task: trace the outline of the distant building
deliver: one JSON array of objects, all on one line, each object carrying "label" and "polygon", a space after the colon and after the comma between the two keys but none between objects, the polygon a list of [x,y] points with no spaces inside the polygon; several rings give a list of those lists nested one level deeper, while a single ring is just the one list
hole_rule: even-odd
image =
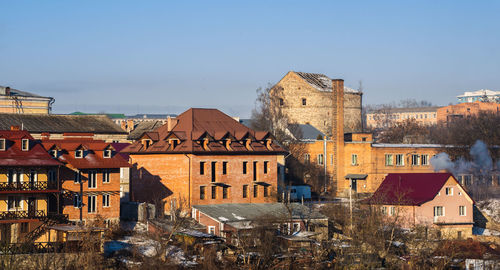
[{"label": "distant building", "polygon": [[455,119],[467,118],[473,116],[475,116],[482,112],[487,112],[496,114],[500,115],[500,103],[486,102],[476,101],[471,103],[463,103],[442,107],[437,110],[438,122],[446,122],[451,121]]},{"label": "distant building", "polygon": [[474,201],[450,173],[390,173],[384,180],[373,195],[366,202],[372,205],[379,205],[381,209],[382,214],[390,218],[397,218],[396,222],[403,227],[410,228],[419,225],[427,226],[439,229],[443,237],[448,238],[467,238],[472,236],[472,230],[474,222],[473,215],[473,209]]},{"label": "distant building", "polygon": [[[299,124],[309,124],[331,137],[333,123],[336,116],[336,107],[337,100],[341,100],[343,109],[343,127],[346,132],[358,132],[362,130],[361,112],[362,96],[362,92],[346,87],[345,88],[343,79],[332,79],[325,75],[321,74],[309,73],[290,71],[273,87],[272,91],[279,99],[277,106],[281,107],[283,112],[288,116],[290,123]],[[343,97],[335,97],[341,87]]]},{"label": "distant building", "polygon": [[286,151],[274,141],[270,133],[253,131],[217,109],[198,109],[192,108],[181,114],[176,118],[168,118],[166,124],[150,132],[145,132],[131,145],[122,151],[130,154],[131,168],[131,197],[133,201],[151,202],[168,212],[171,208],[183,207],[187,210],[194,205],[233,203],[258,203],[275,202],[278,179],[284,179],[283,161]]},{"label": "distant building", "polygon": [[101,140],[94,140],[92,135],[84,137],[67,136],[63,139],[55,139],[46,138],[42,140],[44,146],[54,159],[59,161],[65,165],[60,171],[64,200],[62,199],[63,213],[67,215],[71,221],[89,221],[101,218],[107,223],[112,222],[118,222],[120,217],[120,206],[121,198],[128,196],[127,192],[129,188],[129,164],[111,143],[107,143]]},{"label": "distant building", "polygon": [[482,89],[477,91],[471,92],[465,92],[464,94],[457,96],[458,102],[461,103],[469,103],[478,101],[485,102],[495,102],[500,103],[500,91],[494,91],[486,89]]},{"label": "distant building", "polygon": [[63,139],[65,133],[72,133],[72,136],[77,137],[81,135],[86,136],[91,133],[93,138],[99,140],[103,140],[107,142],[127,142],[127,135],[129,134],[114,123],[105,115],[65,115],[43,114],[0,114],[0,130],[9,129],[11,125],[19,126],[21,129],[29,131],[35,139],[41,139],[45,134],[50,134],[51,139]]},{"label": "distant building", "polygon": [[54,104],[55,99],[51,97],[45,97],[19,90],[10,88],[11,87],[0,86],[0,113],[8,113],[31,114],[47,114],[51,113],[52,107],[53,102]]},{"label": "distant building", "polygon": [[372,128],[384,128],[389,127],[394,124],[403,122],[408,119],[414,119],[417,123],[425,125],[432,125],[437,123],[437,112],[439,107],[419,107],[415,108],[393,108],[381,109],[371,112],[366,113],[366,123],[367,127]]}]

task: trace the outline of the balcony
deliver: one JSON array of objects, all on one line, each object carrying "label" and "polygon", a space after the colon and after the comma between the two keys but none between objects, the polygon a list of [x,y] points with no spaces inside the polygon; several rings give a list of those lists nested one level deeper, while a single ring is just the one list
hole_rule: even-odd
[{"label": "balcony", "polygon": [[42,210],[32,210],[28,211],[0,211],[0,220],[11,220],[30,219],[38,219],[43,218],[47,216],[46,212]]},{"label": "balcony", "polygon": [[0,193],[13,193],[26,192],[30,193],[38,191],[46,191],[57,190],[57,182],[37,181],[35,182],[27,182],[17,183],[19,182],[12,183],[4,182],[0,182]]}]

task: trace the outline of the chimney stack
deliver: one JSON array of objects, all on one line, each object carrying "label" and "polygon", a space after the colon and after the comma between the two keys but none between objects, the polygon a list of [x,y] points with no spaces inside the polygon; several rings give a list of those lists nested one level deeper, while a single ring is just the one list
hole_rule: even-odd
[{"label": "chimney stack", "polygon": [[13,131],[19,131],[20,129],[20,127],[18,126],[11,125],[10,130]]},{"label": "chimney stack", "polygon": [[178,119],[170,117],[169,115],[167,118],[167,127],[168,131],[170,131],[177,125],[178,121]]},{"label": "chimney stack", "polygon": [[127,132],[129,132],[129,133],[135,129],[134,120],[132,119],[128,119],[127,121],[126,128]]}]

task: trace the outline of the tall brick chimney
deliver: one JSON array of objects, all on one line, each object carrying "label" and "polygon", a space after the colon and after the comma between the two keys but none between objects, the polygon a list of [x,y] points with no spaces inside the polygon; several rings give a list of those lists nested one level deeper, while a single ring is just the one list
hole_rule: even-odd
[{"label": "tall brick chimney", "polygon": [[337,191],[342,188],[341,184],[346,182],[344,179],[344,135],[344,79],[332,79],[332,100],[333,106],[332,129],[332,139],[334,143],[333,149],[334,153],[334,167],[333,176],[334,180],[337,184]]}]

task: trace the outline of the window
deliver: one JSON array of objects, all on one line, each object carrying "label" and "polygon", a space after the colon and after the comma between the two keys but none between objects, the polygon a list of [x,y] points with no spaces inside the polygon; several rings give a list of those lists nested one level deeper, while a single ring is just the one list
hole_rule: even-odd
[{"label": "window", "polygon": [[421,155],[421,165],[425,166],[429,165],[429,156],[427,155]]},{"label": "window", "polygon": [[227,163],[229,162],[224,161],[222,164],[222,174],[225,175],[227,174]]},{"label": "window", "polygon": [[268,173],[268,166],[269,162],[268,161],[264,161],[264,164],[263,173],[266,174]]},{"label": "window", "polygon": [[396,207],[392,206],[390,208],[390,216],[394,216],[395,214],[395,208]]},{"label": "window", "polygon": [[227,199],[228,197],[228,188],[229,187],[225,186],[223,188],[223,199]]},{"label": "window", "polygon": [[254,185],[253,190],[253,197],[257,197],[258,195],[258,186],[256,185]]},{"label": "window", "polygon": [[333,154],[330,154],[330,164],[333,165],[334,163],[334,161]]},{"label": "window", "polygon": [[212,199],[216,199],[217,195],[216,197],[216,190],[217,192],[216,186],[212,186],[211,189],[211,197]]},{"label": "window", "polygon": [[453,188],[452,187],[448,187],[446,188],[445,189],[445,194],[448,195],[453,195]]},{"label": "window", "polygon": [[387,207],[385,206],[384,205],[381,209],[381,213],[384,215],[387,215]]},{"label": "window", "polygon": [[293,223],[293,232],[299,232],[300,230],[300,223]]},{"label": "window", "polygon": [[444,216],[444,207],[442,206],[435,206],[434,209],[434,217]]},{"label": "window", "polygon": [[88,213],[95,213],[96,211],[96,196],[94,195],[90,195],[92,196],[88,196]]},{"label": "window", "polygon": [[304,98],[302,98],[302,105],[305,106],[306,104],[306,99]]},{"label": "window", "polygon": [[396,166],[404,166],[404,155],[402,154],[397,154],[396,157]]},{"label": "window", "polygon": [[467,186],[471,185],[472,180],[472,176],[470,175],[464,175],[464,181],[466,186]]},{"label": "window", "polygon": [[315,224],[309,224],[308,231],[313,232],[315,232],[316,228]]},{"label": "window", "polygon": [[83,158],[83,150],[79,149],[80,150],[76,150],[75,153],[75,158]]},{"label": "window", "polygon": [[243,169],[242,167],[243,171],[242,173],[244,174],[247,174],[247,171],[248,163],[249,162],[245,161],[243,163]]},{"label": "window", "polygon": [[105,194],[104,196],[103,194],[103,207],[109,207],[110,205],[110,196],[109,194]]},{"label": "window", "polygon": [[215,235],[215,226],[208,226],[208,233],[212,235]]},{"label": "window", "polygon": [[29,140],[27,139],[22,139],[22,151],[28,151],[29,149]]},{"label": "window", "polygon": [[58,156],[58,150],[56,149],[52,149],[54,150],[50,150],[49,153],[52,157],[57,158]]},{"label": "window", "polygon": [[461,216],[465,216],[466,214],[466,207],[464,206],[459,206],[459,215]]},{"label": "window", "polygon": [[6,150],[6,139],[0,139],[0,150],[2,151]]},{"label": "window", "polygon": [[110,171],[108,170],[104,170],[102,176],[103,174],[103,183],[109,183],[110,181]]},{"label": "window", "polygon": [[310,161],[310,154],[305,154],[304,157],[304,163],[308,164]]},{"label": "window", "polygon": [[103,156],[105,158],[111,158],[112,150],[108,149],[106,149],[105,151],[104,149]]},{"label": "window", "polygon": [[21,233],[27,233],[29,230],[29,224],[28,222],[24,222],[19,225],[21,225],[20,227]]},{"label": "window", "polygon": [[81,199],[79,194],[75,193],[73,197],[73,205],[76,209],[77,208],[81,207]]},{"label": "window", "polygon": [[269,195],[269,187],[268,186],[264,186],[264,190],[263,195],[264,197],[268,197]]},{"label": "window", "polygon": [[323,154],[318,154],[317,159],[318,165],[323,165],[324,163]]},{"label": "window", "polygon": [[52,182],[56,181],[56,171],[53,170],[49,170],[48,173],[48,181]]},{"label": "window", "polygon": [[284,101],[281,97],[279,100],[279,105],[282,106],[284,105]]},{"label": "window", "polygon": [[257,167],[258,163],[259,162],[255,161],[253,163],[253,181],[257,181],[257,174],[258,172]]},{"label": "window", "polygon": [[8,196],[8,208],[9,210],[14,209],[18,209],[22,207],[21,201],[20,197],[16,196]]},{"label": "window", "polygon": [[289,228],[288,223],[285,223],[281,225],[281,231],[280,229],[281,234],[288,234],[289,232]]},{"label": "window", "polygon": [[419,165],[419,155],[412,154],[414,155],[412,155],[411,164],[412,166],[416,166]]},{"label": "window", "polygon": [[216,162],[211,162],[211,182],[215,182],[216,180]]},{"label": "window", "polygon": [[88,174],[88,188],[97,188],[96,177],[96,171],[89,171]]},{"label": "window", "polygon": [[36,171],[32,170],[31,170],[29,174],[29,180],[30,184],[34,184],[37,180],[38,176]]},{"label": "window", "polygon": [[385,165],[388,166],[392,166],[394,165],[393,160],[393,155],[391,154],[385,154]]},{"label": "window", "polygon": [[204,175],[205,173],[205,162],[200,162],[200,175]]},{"label": "window", "polygon": [[351,157],[351,165],[358,165],[358,163],[357,158],[358,158],[357,154],[352,154]]},{"label": "window", "polygon": [[206,191],[206,187],[204,186],[200,186],[200,200],[204,200],[205,198]]},{"label": "window", "polygon": [[248,185],[243,185],[243,189],[242,193],[243,191],[242,196],[243,198],[247,198],[248,196]]},{"label": "window", "polygon": [[77,171],[75,171],[74,174],[74,182],[75,184],[80,183],[81,183],[81,172]]}]

